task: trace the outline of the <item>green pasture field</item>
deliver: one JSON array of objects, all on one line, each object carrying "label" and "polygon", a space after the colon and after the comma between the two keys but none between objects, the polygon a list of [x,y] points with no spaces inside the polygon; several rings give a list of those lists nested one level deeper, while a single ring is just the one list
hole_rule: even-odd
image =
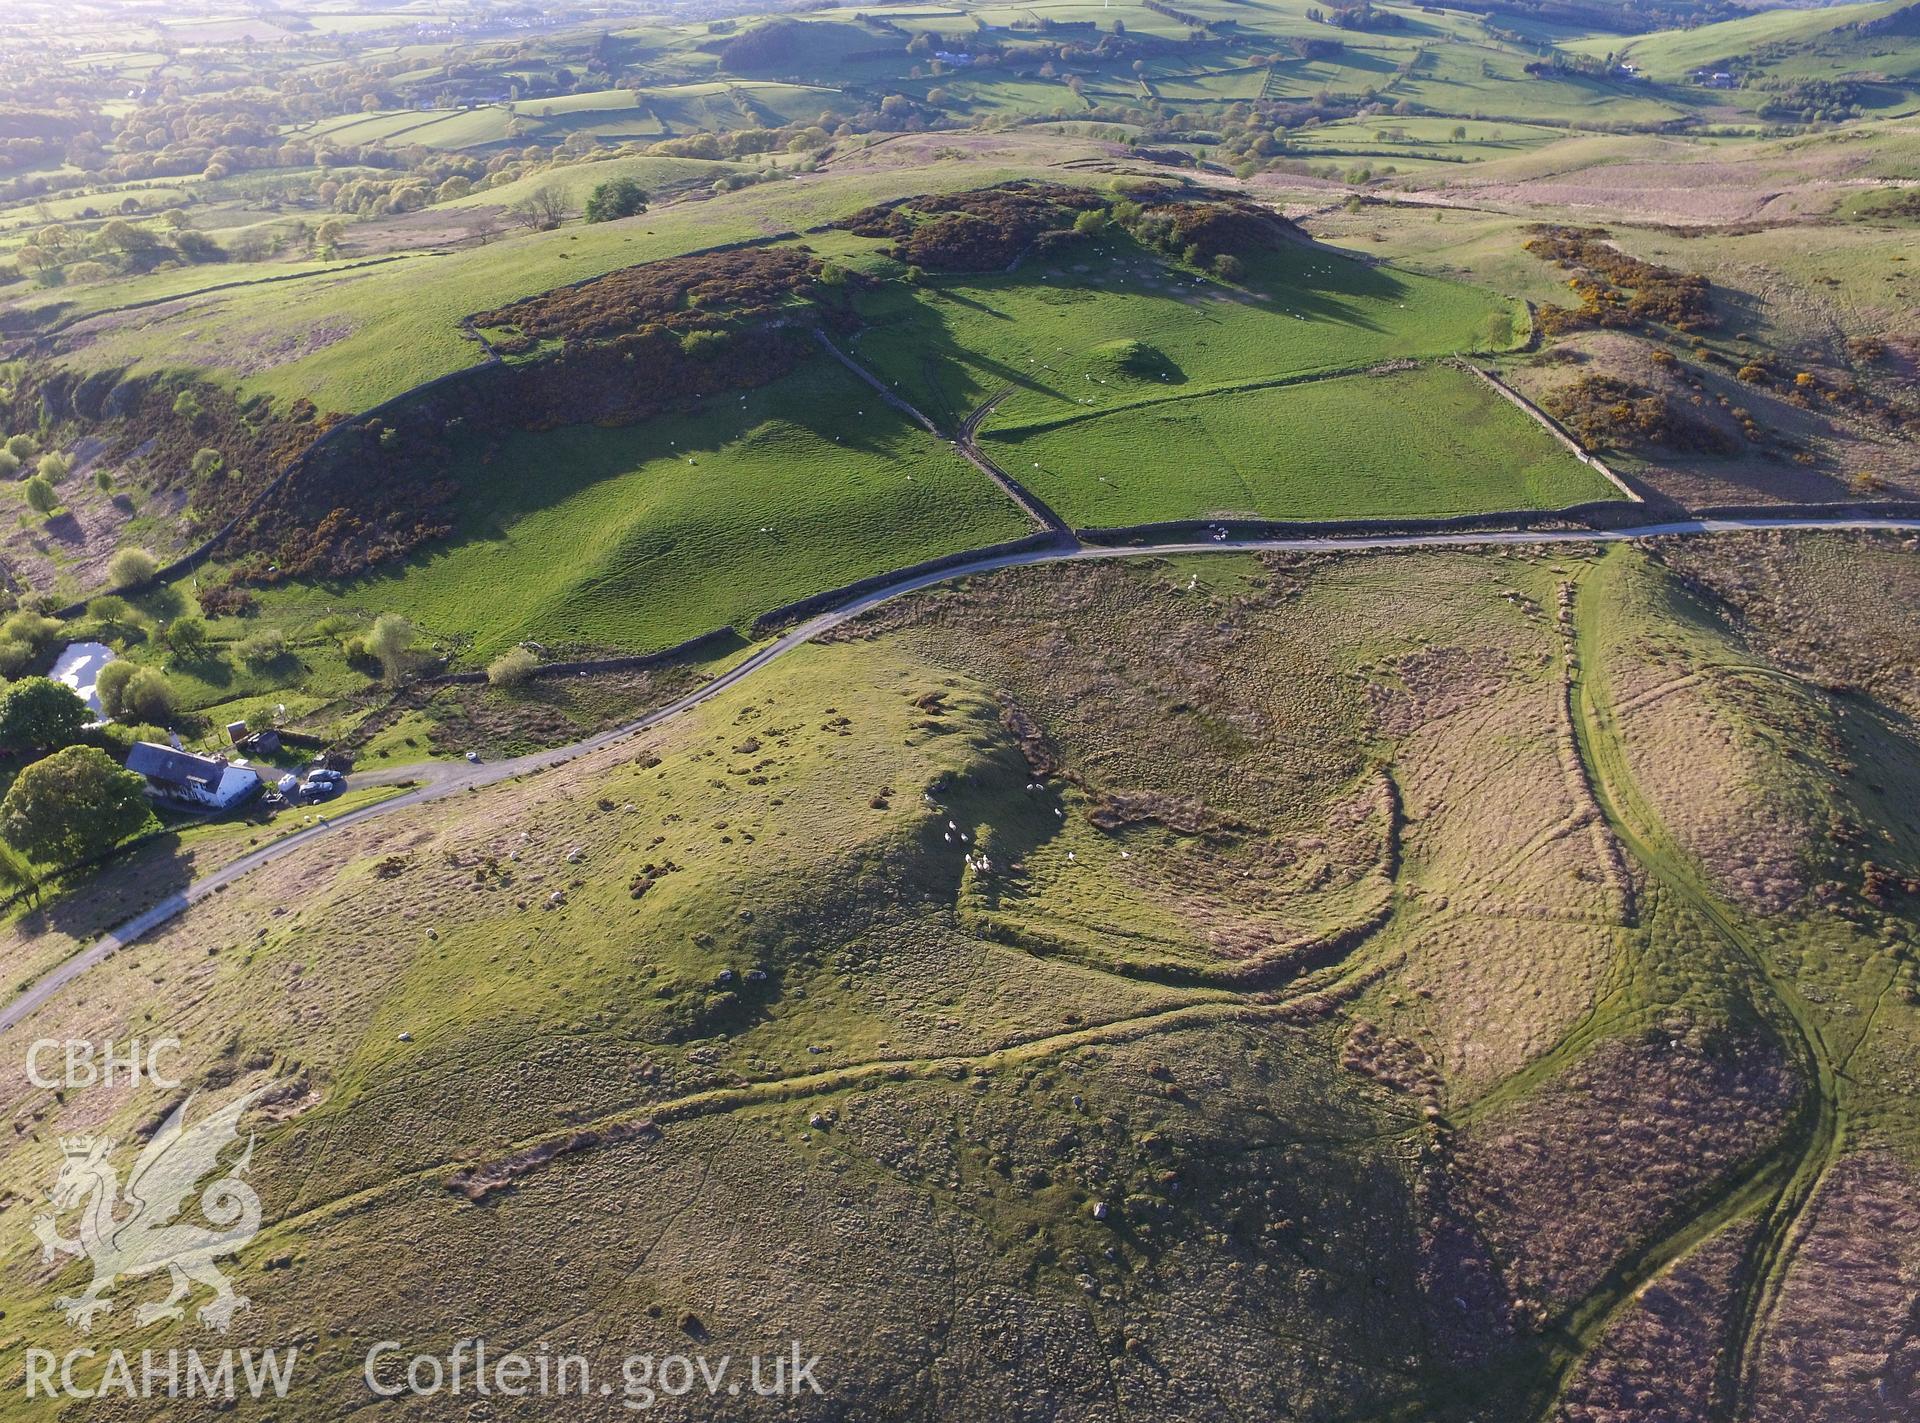
[{"label": "green pasture field", "polygon": [[1149,74],[1149,79],[1157,96],[1170,103],[1193,102],[1214,105],[1261,98],[1267,75],[1266,67],[1236,67],[1227,69]]},{"label": "green pasture field", "polygon": [[60,317],[77,318],[138,309],[153,304],[218,292],[282,284],[353,271],[374,263],[415,261],[414,257],[402,255],[396,258],[351,258],[333,261],[279,261],[259,264],[215,263],[175,268],[129,279],[91,283],[75,283],[23,293],[13,309],[31,313],[35,321],[51,321]]},{"label": "green pasture field", "polygon": [[418,124],[400,130],[392,136],[395,141],[445,149],[485,148],[507,142],[515,115],[503,106],[483,106],[474,108],[438,111]]},{"label": "green pasture field", "polygon": [[[1448,117],[1386,117],[1378,115],[1305,128],[1289,136],[1289,155],[1307,159],[1356,157],[1370,160],[1377,172],[1380,164],[1390,164],[1400,172],[1415,171],[1425,176],[1444,173],[1528,153],[1568,138],[1567,129],[1536,124],[1452,119]],[[1453,138],[1456,126],[1468,130],[1464,139]]]},{"label": "green pasture field", "polygon": [[580,210],[595,186],[614,179],[631,179],[655,194],[662,189],[709,185],[723,176],[740,170],[742,165],[735,162],[636,155],[626,155],[539,171],[503,185],[478,191],[436,206],[443,209],[467,209],[510,206],[543,187],[560,189],[573,209]]},{"label": "green pasture field", "polygon": [[[1393,144],[1402,143],[1448,151],[1499,154],[1523,152],[1568,137],[1568,130],[1562,126],[1454,118],[1449,116],[1417,116],[1373,115],[1306,127],[1296,131],[1291,140],[1304,147],[1324,142],[1379,144],[1378,133],[1394,129],[1406,137],[1387,141]],[[1464,139],[1453,138],[1454,127],[1466,129]]]},{"label": "green pasture field", "polygon": [[184,204],[195,196],[204,196],[208,187],[198,175],[130,184],[121,187],[107,186],[101,191],[59,196],[14,204],[0,212],[0,230],[34,231],[50,220],[64,223],[82,219],[85,210],[92,208],[103,218],[121,216],[119,206],[130,197],[141,204],[142,212],[130,215],[137,221],[166,208]]},{"label": "green pasture field", "polygon": [[[1815,42],[1846,25],[1876,20],[1903,8],[1904,0],[1876,0],[1866,4],[1841,5],[1812,9],[1778,9],[1695,28],[1658,31],[1637,37],[1599,36],[1562,45],[1566,50],[1594,55],[1616,52],[1657,80],[1682,81],[1690,71],[1749,53],[1762,44]],[[1848,42],[1860,48],[1846,68],[1868,68],[1890,74],[1910,67],[1913,59],[1920,59],[1920,45],[1910,37],[1888,35]],[[1892,49],[1913,57],[1890,68],[1885,54],[1868,64],[1863,57],[1870,51]],[[1809,58],[1791,66],[1795,77],[1815,77],[1820,67]],[[1738,91],[1708,91],[1721,101],[1733,101]]]},{"label": "green pasture field", "polygon": [[1469,44],[1446,44],[1428,48],[1413,75],[1395,80],[1389,93],[1419,109],[1444,115],[1470,115],[1502,120],[1620,124],[1656,124],[1691,116],[1694,97],[1686,92],[1655,91],[1649,84],[1574,75],[1529,75],[1524,68],[1535,57],[1511,49]]},{"label": "green pasture field", "polygon": [[1860,223],[1910,229],[1920,220],[1906,204],[1907,190],[1876,188],[1860,190],[1846,196],[1834,210],[1834,216]]},{"label": "green pasture field", "polygon": [[[861,301],[870,326],[857,341],[860,358],[936,421],[950,428],[991,394],[1014,387],[992,418],[997,425],[1057,419],[1078,408],[1110,408],[1163,395],[1368,365],[1393,358],[1505,347],[1512,341],[1514,307],[1490,292],[1356,262],[1325,248],[1297,243],[1250,260],[1244,286],[1225,285],[1173,264],[1117,234],[1025,262],[1012,274],[937,280],[918,290],[891,283]],[[1111,342],[1142,341],[1156,353],[1147,370],[1115,371],[1103,349]]]},{"label": "green pasture field", "polygon": [[[1057,80],[1026,79],[997,68],[974,72],[963,71],[916,80],[905,80],[900,86],[902,91],[922,98],[933,89],[940,88],[948,93],[944,109],[963,116],[994,112],[1047,111],[1063,106],[1071,110],[1084,102]],[[1113,102],[1139,102],[1137,85],[1130,85]],[[1087,85],[1087,97],[1098,97],[1095,83]]]},{"label": "green pasture field", "polygon": [[288,136],[310,141],[326,140],[341,145],[362,145],[411,140],[414,131],[439,121],[455,111],[401,109],[340,116],[309,125],[300,125],[287,130]]},{"label": "green pasture field", "polygon": [[728,82],[672,86],[644,91],[648,110],[682,133],[691,130],[720,131],[812,121],[823,111],[851,107],[839,89],[814,85],[764,82]]},{"label": "green pasture field", "polygon": [[1279,387],[1172,399],[1113,412],[994,431],[985,440],[986,451],[1077,527],[1097,527],[1216,516],[1311,520],[1395,516],[1432,517],[1487,510],[1554,508],[1618,496],[1611,484],[1572,458],[1551,436],[1472,376],[1444,365],[1384,374],[1350,376]]},{"label": "green pasture field", "polygon": [[306,613],[322,605],[399,612],[482,659],[522,639],[640,651],[666,647],[728,623],[744,629],[758,613],[803,596],[939,555],[1022,536],[1029,526],[992,483],[879,399],[838,364],[821,355],[770,388],[709,399],[701,409],[623,428],[580,426],[510,436],[489,456],[475,440],[456,473],[465,488],[453,536],[401,564],[340,587],[277,590],[267,598],[267,616]]}]

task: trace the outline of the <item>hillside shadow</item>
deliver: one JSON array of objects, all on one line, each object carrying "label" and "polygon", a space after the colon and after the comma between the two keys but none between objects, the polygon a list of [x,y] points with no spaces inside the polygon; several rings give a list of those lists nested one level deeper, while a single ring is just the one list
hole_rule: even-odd
[{"label": "hillside shadow", "polygon": [[[987,395],[1005,388],[1079,405],[1079,371],[1055,372],[1036,353],[1032,363],[980,348],[980,317],[1017,327],[1022,301],[1123,298],[1137,310],[1135,339],[1154,343],[1161,312],[1187,323],[1245,324],[1252,312],[1276,322],[1304,320],[1364,331],[1383,329],[1365,307],[1408,299],[1411,288],[1394,273],[1317,245],[1291,242],[1248,259],[1244,285],[1228,285],[1179,268],[1127,236],[1076,244],[1056,262],[1032,259],[1014,271],[948,278],[914,291],[892,285],[861,304],[873,341],[840,342],[853,358],[951,434]],[[921,434],[905,417],[879,407],[830,356],[812,353],[780,381],[749,391],[725,390],[631,426],[579,426],[510,435],[488,455],[478,436],[457,447],[452,472],[463,488],[452,534],[368,576],[319,585],[349,599],[426,569],[475,541],[503,541],[517,524],[615,478],[672,479],[673,468],[755,440],[777,441],[783,428],[880,463],[897,463]],[[1154,370],[1137,378],[1141,394],[1184,386],[1192,377],[1164,348]],[[1286,374],[1287,361],[1248,375]]]},{"label": "hillside shadow", "polygon": [[605,482],[641,475],[645,480],[672,481],[677,470],[799,430],[823,446],[870,458],[878,465],[901,458],[902,442],[930,438],[824,352],[810,351],[793,371],[766,386],[708,394],[682,408],[623,426],[575,424],[549,430],[516,432],[493,446],[477,435],[458,442],[451,472],[461,486],[453,532],[361,577],[315,581],[317,586],[346,600],[374,596],[379,588],[429,569],[470,544],[503,541],[517,523],[571,501]]}]

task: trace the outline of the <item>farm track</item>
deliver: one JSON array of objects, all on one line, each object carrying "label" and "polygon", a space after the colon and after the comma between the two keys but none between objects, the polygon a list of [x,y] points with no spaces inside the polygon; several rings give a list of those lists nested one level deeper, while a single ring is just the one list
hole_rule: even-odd
[{"label": "farm track", "polygon": [[992,480],[1035,522],[1069,546],[1078,546],[1078,540],[1072,529],[1059,514],[985,454],[979,447],[976,438],[980,426],[998,405],[1013,392],[1014,386],[1008,385],[996,392],[965,418],[954,437],[954,446],[961,455]]},{"label": "farm track", "polygon": [[[992,410],[1014,390],[1008,385],[991,396],[963,420],[950,440],[953,450],[993,481],[1036,527],[1050,533],[1066,545],[1077,546],[1077,537],[1061,516],[991,460],[979,448],[976,439],[978,429]],[[822,329],[813,329],[817,341],[849,371],[880,394],[883,399],[938,438],[942,434],[933,420],[890,389],[884,382],[832,342]]]},{"label": "farm track", "polygon": [[1575,602],[1577,661],[1573,670],[1576,741],[1604,818],[1616,837],[1650,877],[1703,921],[1753,971],[1783,1015],[1807,1081],[1808,1092],[1783,1135],[1740,1174],[1724,1181],[1665,1236],[1648,1244],[1611,1274],[1607,1283],[1576,1310],[1568,1331],[1577,1349],[1562,1364],[1555,1394],[1603,1337],[1609,1324],[1643,1287],[1722,1227],[1751,1211],[1759,1212],[1759,1228],[1746,1251],[1710,1395],[1709,1417],[1730,1422],[1747,1414],[1761,1333],[1789,1259],[1798,1222],[1838,1150],[1844,1128],[1838,1085],[1841,1069],[1799,993],[1775,972],[1758,945],[1700,878],[1632,781],[1615,708],[1605,700],[1596,651],[1594,599]]}]

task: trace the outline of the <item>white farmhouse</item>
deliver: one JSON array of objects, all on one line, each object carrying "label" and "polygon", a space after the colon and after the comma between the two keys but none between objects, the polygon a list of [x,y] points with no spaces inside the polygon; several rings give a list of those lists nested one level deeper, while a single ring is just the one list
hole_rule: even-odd
[{"label": "white farmhouse", "polygon": [[131,747],[126,766],[146,778],[150,795],[211,809],[227,809],[258,793],[261,783],[255,770],[230,764],[225,757],[207,757],[155,743],[140,742]]}]

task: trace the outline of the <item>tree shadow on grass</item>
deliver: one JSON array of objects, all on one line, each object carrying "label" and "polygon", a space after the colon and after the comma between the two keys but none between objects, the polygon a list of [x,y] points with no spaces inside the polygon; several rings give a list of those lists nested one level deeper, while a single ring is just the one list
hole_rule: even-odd
[{"label": "tree shadow on grass", "polygon": [[105,932],[186,889],[192,879],[191,864],[177,832],[164,831],[126,851],[119,852],[103,864],[75,869],[44,882],[37,901],[16,922],[17,933],[32,940],[50,932],[83,941]]},{"label": "tree shadow on grass", "polygon": [[171,665],[208,687],[223,690],[231,686],[235,677],[235,670],[230,663],[211,648],[185,656],[176,656],[170,659]]},{"label": "tree shadow on grass", "polygon": [[[920,381],[935,408],[926,412],[951,432],[971,412],[972,403],[962,395],[952,374],[971,369],[982,377],[977,384],[987,388],[1010,385],[1040,394],[1056,396],[1059,392],[1029,372],[1013,366],[963,343],[956,335],[947,314],[938,309],[942,301],[983,312],[1011,322],[1014,318],[982,301],[945,287],[933,290],[931,300],[915,301],[909,315],[885,323],[890,337],[904,341],[905,352],[919,367]],[[882,382],[906,379],[908,371],[890,362],[884,352],[877,360],[870,348],[863,348],[857,356]]]},{"label": "tree shadow on grass", "polygon": [[86,534],[77,517],[70,509],[62,508],[47,517],[42,524],[42,530],[49,537],[65,545],[77,546],[85,542]]}]

